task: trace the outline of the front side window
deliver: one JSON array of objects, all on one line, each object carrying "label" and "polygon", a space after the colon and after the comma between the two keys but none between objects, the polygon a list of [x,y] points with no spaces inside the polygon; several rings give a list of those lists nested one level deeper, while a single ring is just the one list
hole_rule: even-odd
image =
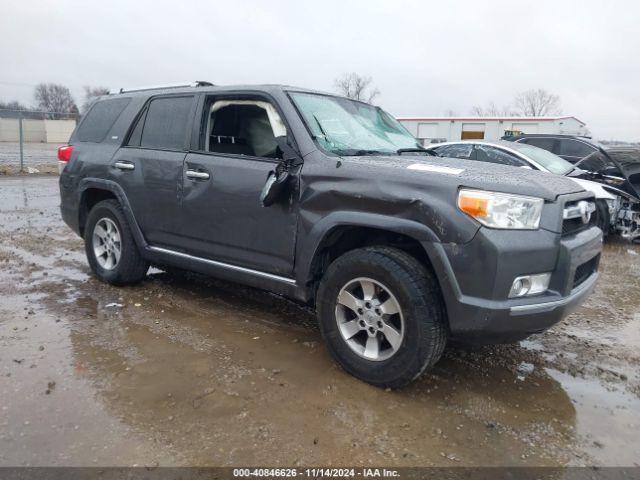
[{"label": "front side window", "polygon": [[480,144],[476,146],[476,160],[486,162],[518,167],[529,166],[527,162],[508,152],[506,152],[490,146]]},{"label": "front side window", "polygon": [[582,158],[594,152],[596,150],[585,143],[576,140],[566,139],[560,140],[559,154],[562,155]]},{"label": "front side window", "polygon": [[138,146],[142,148],[176,150],[183,150],[185,146],[186,133],[193,100],[193,96],[183,97],[162,97],[153,99],[149,104],[145,112],[139,118],[128,141],[128,146]]},{"label": "front side window", "polygon": [[223,99],[217,100],[211,97],[206,104],[204,122],[205,122],[204,137],[201,144],[204,151],[238,155],[242,155],[267,158],[282,158],[282,152],[279,147],[277,138],[287,136],[285,125],[277,111],[271,103],[262,100],[232,99]]},{"label": "front side window", "polygon": [[309,130],[322,149],[338,155],[396,154],[399,149],[408,148],[421,148],[417,140],[395,119],[378,107],[345,98],[326,95],[303,93],[290,93],[292,98]]}]

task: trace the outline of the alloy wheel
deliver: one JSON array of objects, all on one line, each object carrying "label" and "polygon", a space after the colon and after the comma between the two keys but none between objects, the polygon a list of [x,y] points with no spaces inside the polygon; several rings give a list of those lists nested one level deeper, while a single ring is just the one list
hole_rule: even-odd
[{"label": "alloy wheel", "polygon": [[338,294],[335,313],[338,328],[343,339],[347,344],[358,356],[371,361],[383,361],[393,356],[399,349],[402,344],[405,332],[403,315],[399,303],[391,290],[378,281],[368,278],[355,278],[342,287]]},{"label": "alloy wheel", "polygon": [[102,269],[108,270],[112,270],[118,265],[121,255],[122,249],[121,236],[118,227],[112,219],[106,217],[101,219],[95,224],[92,237],[92,244],[96,260]]}]

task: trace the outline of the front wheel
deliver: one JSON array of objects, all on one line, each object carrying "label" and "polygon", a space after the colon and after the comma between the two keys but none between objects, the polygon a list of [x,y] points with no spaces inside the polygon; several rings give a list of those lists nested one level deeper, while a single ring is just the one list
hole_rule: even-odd
[{"label": "front wheel", "polygon": [[322,335],[331,354],[345,370],[359,379],[380,387],[399,388],[411,382],[440,358],[444,349],[448,334],[443,302],[437,281],[431,272],[413,257],[398,249],[387,247],[369,247],[351,251],[338,258],[328,268],[318,289],[318,314]]}]

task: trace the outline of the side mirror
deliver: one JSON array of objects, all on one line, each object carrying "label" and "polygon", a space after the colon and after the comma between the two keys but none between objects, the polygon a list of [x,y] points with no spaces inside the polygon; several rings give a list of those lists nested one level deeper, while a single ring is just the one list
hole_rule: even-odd
[{"label": "side mirror", "polygon": [[294,148],[291,139],[286,135],[275,137],[276,142],[280,151],[282,152],[284,161],[290,161],[299,159],[300,155],[298,151]]},{"label": "side mirror", "polygon": [[279,164],[275,171],[270,171],[268,175],[260,196],[260,200],[263,207],[267,207],[272,205],[278,199],[285,189],[289,178],[289,172],[283,169],[279,171],[279,167],[283,164]]},{"label": "side mirror", "polygon": [[260,196],[260,201],[263,207],[267,207],[275,203],[284,193],[287,189],[292,172],[294,169],[302,164],[302,160],[300,154],[294,147],[290,139],[285,135],[275,138],[279,149],[282,153],[282,159],[273,171],[270,171],[268,175]]}]

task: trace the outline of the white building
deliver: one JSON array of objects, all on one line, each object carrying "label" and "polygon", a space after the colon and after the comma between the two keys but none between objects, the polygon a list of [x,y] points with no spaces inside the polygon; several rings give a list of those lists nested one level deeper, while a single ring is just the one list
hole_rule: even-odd
[{"label": "white building", "polygon": [[[76,125],[76,120],[52,120],[30,119],[23,119],[23,136],[24,142],[64,143],[67,143]],[[19,120],[16,118],[0,118],[0,142],[18,142],[20,137],[19,128]]]},{"label": "white building", "polygon": [[398,117],[399,121],[417,138],[426,144],[465,139],[476,139],[497,140],[509,132],[524,133],[541,133],[587,135],[588,131],[585,123],[573,116],[560,116],[556,117],[427,117],[423,118],[409,117]]}]

